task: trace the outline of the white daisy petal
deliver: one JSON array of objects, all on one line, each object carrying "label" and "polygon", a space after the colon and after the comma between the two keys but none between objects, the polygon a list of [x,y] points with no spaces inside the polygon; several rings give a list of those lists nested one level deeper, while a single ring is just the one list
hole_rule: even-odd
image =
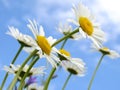
[{"label": "white daisy petal", "polygon": [[[86,72],[83,62],[78,62],[76,59],[74,62],[70,61],[67,61],[66,60],[62,61],[62,64],[61,64],[64,68],[66,70],[72,74],[75,75],[80,76],[84,76],[85,74],[85,70]],[[81,68],[81,66],[82,66],[82,67]]]},{"label": "white daisy petal", "polygon": [[45,34],[44,30],[42,26],[40,26],[39,30],[39,34],[37,35],[45,36]]},{"label": "white daisy petal", "polygon": [[[40,75],[45,74],[44,70],[47,69],[45,67],[41,67],[35,68],[33,66],[28,74],[29,75]],[[16,65],[10,64],[11,67],[7,66],[4,66],[4,70],[7,71],[7,72],[15,75],[19,70],[19,67],[20,69],[21,65]],[[28,65],[25,65],[22,71],[20,72],[23,74],[19,74],[23,76],[19,76],[19,79],[23,78],[21,77],[24,76],[25,72],[27,72],[27,71],[29,67]]]},{"label": "white daisy petal", "polygon": [[52,45],[56,42],[57,39],[55,39],[51,36],[50,35],[47,39],[51,46]]},{"label": "white daisy petal", "polygon": [[46,73],[44,72],[43,71],[47,68],[43,66],[37,68],[33,68],[32,67],[31,72],[34,72],[34,75],[41,75]]},{"label": "white daisy petal", "polygon": [[29,85],[27,90],[43,90],[44,88],[44,86],[40,86],[36,83],[31,84]]},{"label": "white daisy petal", "polygon": [[72,19],[67,19],[67,21],[72,23],[76,25],[77,26],[79,26],[79,23]]},{"label": "white daisy petal", "polygon": [[28,35],[23,34],[20,32],[19,31],[17,28],[12,27],[8,27],[10,31],[9,30],[6,34],[10,35],[16,39],[21,43],[25,45],[25,46],[29,46],[29,47],[34,45],[34,41],[32,37]]},{"label": "white daisy petal", "polygon": [[35,36],[39,34],[38,33],[36,25],[36,21],[35,20],[31,21],[29,18],[28,20],[30,24],[27,25],[28,27],[32,32],[35,38],[37,37]]},{"label": "white daisy petal", "polygon": [[[57,29],[63,34],[66,35],[72,32],[73,32],[72,26],[67,23],[66,22],[63,26],[61,23]],[[81,38],[80,33],[76,33],[72,35],[69,37],[69,38],[77,40]]]},{"label": "white daisy petal", "polygon": [[14,70],[13,70],[7,66],[4,66],[4,70],[8,72],[9,73],[10,73],[14,74]]}]

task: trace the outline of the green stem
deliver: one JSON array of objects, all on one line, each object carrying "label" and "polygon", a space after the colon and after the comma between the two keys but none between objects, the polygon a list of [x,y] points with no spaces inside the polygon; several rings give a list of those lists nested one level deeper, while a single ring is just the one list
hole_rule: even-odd
[{"label": "green stem", "polygon": [[36,54],[38,50],[34,50],[28,57],[27,59],[26,57],[26,59],[23,63],[19,69],[19,70],[11,83],[8,88],[8,90],[12,90],[19,76],[19,75],[24,67],[30,59],[30,58]]},{"label": "green stem", "polygon": [[[14,63],[16,60],[18,56],[22,50],[24,46],[22,43],[21,45],[15,56],[12,61],[11,64],[15,64]],[[0,89],[2,90],[2,88],[3,88],[8,76],[8,72],[7,72],[4,78]],[[9,65],[9,67],[10,67],[10,66]]]},{"label": "green stem", "polygon": [[48,90],[48,86],[51,79],[53,75],[56,70],[56,69],[57,68],[53,67],[47,80],[46,81],[44,88],[44,90]]},{"label": "green stem", "polygon": [[[44,90],[47,90],[48,88],[48,84],[49,86],[50,81],[56,70],[55,66],[54,69],[53,67],[48,78],[46,81],[44,88]],[[63,48],[65,44],[68,39],[69,38],[66,38],[63,43],[61,47],[61,50]]]},{"label": "green stem", "polygon": [[[62,45],[61,48],[61,50],[64,46],[68,38],[72,35],[78,32],[79,32],[79,28],[76,29],[72,32],[66,35],[62,38],[56,41],[52,46],[52,47],[56,45],[62,41],[65,40]],[[48,90],[48,86],[52,77],[54,74],[56,70],[56,69],[57,68],[53,67],[47,80],[46,81],[44,88],[44,90]]]},{"label": "green stem", "polygon": [[79,28],[76,29],[72,32],[66,35],[60,39],[55,42],[52,46],[52,47],[56,45],[62,41],[68,38],[72,35],[78,32],[79,32]]},{"label": "green stem", "polygon": [[61,49],[64,47],[68,39],[69,38],[66,38],[63,43],[61,47]]},{"label": "green stem", "polygon": [[100,59],[95,69],[91,79],[88,87],[88,90],[90,90],[94,79],[97,71],[101,63],[103,58],[105,55],[103,54]]},{"label": "green stem", "polygon": [[69,80],[72,75],[71,73],[70,73],[66,80],[62,89],[63,90],[65,90],[65,88]]},{"label": "green stem", "polygon": [[33,59],[32,62],[30,64],[28,69],[23,77],[20,82],[20,84],[18,90],[22,90],[22,89],[24,85],[25,78],[26,78],[29,72],[35,63],[38,61],[39,57],[38,55],[35,59],[34,57],[34,61]]},{"label": "green stem", "polygon": [[22,50],[24,46],[24,45],[21,44],[20,48],[19,49],[11,63],[11,64],[15,64],[14,63],[16,60],[18,56]]}]

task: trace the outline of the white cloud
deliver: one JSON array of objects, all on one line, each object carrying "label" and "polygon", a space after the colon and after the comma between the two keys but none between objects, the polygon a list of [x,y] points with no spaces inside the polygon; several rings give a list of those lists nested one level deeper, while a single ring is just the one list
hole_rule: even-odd
[{"label": "white cloud", "polygon": [[67,6],[73,3],[77,3],[81,1],[75,0],[63,0],[65,1],[59,0],[47,0],[49,1],[42,0],[38,0],[37,3],[40,4],[42,3],[48,5],[54,4],[65,5]]},{"label": "white cloud", "polygon": [[[96,16],[98,21],[100,22],[103,29],[106,33],[107,34],[107,38],[108,42],[113,42],[117,41],[117,40],[119,37],[120,33],[120,29],[119,25],[120,21],[120,10],[119,12],[120,4],[119,6],[120,1],[118,0],[94,0],[92,4],[91,2],[90,5],[89,5],[93,12],[93,14],[94,12]],[[117,43],[112,43],[115,44]]]},{"label": "white cloud", "polygon": [[67,19],[69,17],[73,17],[71,10],[73,4],[76,4],[81,1],[75,0],[64,0],[64,2],[61,0],[47,0],[49,1],[41,0],[37,0],[36,5],[35,12],[37,16],[38,19],[43,19],[44,21],[46,17],[47,19],[48,23],[50,19],[50,21],[56,20],[61,21],[65,21],[65,19]]},{"label": "white cloud", "polygon": [[91,5],[92,9],[98,13],[100,14],[101,13],[105,13],[109,16],[106,18],[110,18],[112,21],[117,23],[120,22],[120,10],[119,12],[120,4],[119,6],[120,1],[118,0],[94,0],[94,1]]},{"label": "white cloud", "polygon": [[113,20],[115,22],[120,22],[120,10],[119,12],[120,5],[120,1],[118,0],[98,0],[98,2],[103,10],[104,11],[107,13],[108,13],[108,15],[112,21]]}]

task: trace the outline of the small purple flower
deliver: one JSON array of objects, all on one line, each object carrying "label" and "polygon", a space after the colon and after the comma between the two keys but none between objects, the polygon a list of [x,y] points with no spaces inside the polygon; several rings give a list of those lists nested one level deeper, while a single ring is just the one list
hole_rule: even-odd
[{"label": "small purple flower", "polygon": [[15,90],[17,90],[17,86],[15,84]]},{"label": "small purple flower", "polygon": [[31,84],[36,82],[36,78],[38,77],[34,77],[30,76],[25,86],[26,87],[30,85]]}]

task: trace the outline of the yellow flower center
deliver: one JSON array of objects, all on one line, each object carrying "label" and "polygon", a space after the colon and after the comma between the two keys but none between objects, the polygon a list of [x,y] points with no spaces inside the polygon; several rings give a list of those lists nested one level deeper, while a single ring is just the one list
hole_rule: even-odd
[{"label": "yellow flower center", "polygon": [[99,51],[104,54],[110,54],[110,50],[106,47],[104,47],[99,50]]},{"label": "yellow flower center", "polygon": [[37,36],[37,42],[40,47],[45,54],[50,55],[51,49],[51,47],[49,43],[45,37],[43,36]]},{"label": "yellow flower center", "polygon": [[70,53],[63,49],[58,50],[61,51],[59,52],[67,56],[70,56]]},{"label": "yellow flower center", "polygon": [[110,51],[109,50],[107,47],[103,47],[102,50],[106,51]]},{"label": "yellow flower center", "polygon": [[85,17],[80,17],[79,20],[80,28],[81,26],[82,30],[90,36],[92,35],[93,31],[93,26],[89,19]]}]

